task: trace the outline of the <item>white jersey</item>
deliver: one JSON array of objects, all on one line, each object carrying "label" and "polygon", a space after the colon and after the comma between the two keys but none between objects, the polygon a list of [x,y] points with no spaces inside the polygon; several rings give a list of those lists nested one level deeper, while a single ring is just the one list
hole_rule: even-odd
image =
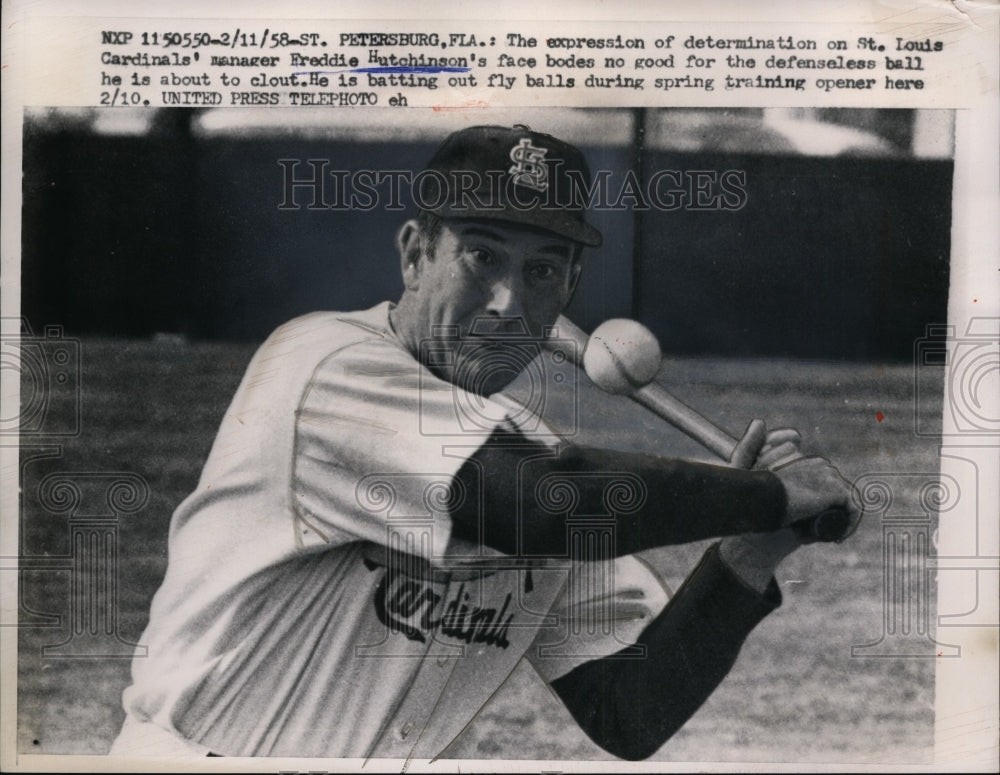
[{"label": "white jersey", "polygon": [[[577,567],[570,575],[568,562],[516,560],[480,546],[453,540],[446,495],[454,474],[497,428],[515,426],[503,402],[471,396],[434,376],[397,342],[388,323],[388,302],[359,313],[314,313],[282,325],[257,351],[225,416],[196,490],[176,509],[170,528],[168,569],[141,640],[148,653],[133,660],[133,683],[123,695],[134,739],[117,743],[114,753],[142,752],[142,727],[191,743],[192,749],[232,756],[433,757],[454,739],[524,657],[549,681],[585,660],[624,649],[667,601],[654,575],[634,557]],[[457,408],[465,401],[478,402],[477,422],[469,423]]]}]

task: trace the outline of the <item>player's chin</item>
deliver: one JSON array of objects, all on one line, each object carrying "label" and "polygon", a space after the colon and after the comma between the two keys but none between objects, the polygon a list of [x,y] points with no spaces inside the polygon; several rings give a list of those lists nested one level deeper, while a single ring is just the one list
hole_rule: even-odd
[{"label": "player's chin", "polygon": [[465,391],[483,396],[488,396],[501,391],[514,381],[523,370],[530,359],[528,354],[520,352],[520,348],[512,347],[508,344],[493,342],[478,342],[464,345],[458,353],[452,375],[452,382]]}]

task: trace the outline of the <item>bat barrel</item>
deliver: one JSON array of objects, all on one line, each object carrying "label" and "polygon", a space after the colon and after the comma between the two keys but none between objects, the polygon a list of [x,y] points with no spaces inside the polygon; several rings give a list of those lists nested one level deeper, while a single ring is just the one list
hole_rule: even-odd
[{"label": "bat barrel", "polygon": [[[700,443],[712,452],[728,462],[737,443],[735,439],[698,412],[652,382],[628,394],[636,401]],[[582,356],[587,347],[590,336],[565,316],[560,314],[550,335],[549,345],[555,347],[562,341],[574,342],[577,364],[582,367]]]},{"label": "bat barrel", "polygon": [[589,340],[588,334],[565,316],[559,315],[553,328],[550,332],[546,345],[553,348],[559,347],[562,342],[571,341],[575,346],[575,352],[566,354],[574,358],[576,364],[582,368],[582,359]]}]

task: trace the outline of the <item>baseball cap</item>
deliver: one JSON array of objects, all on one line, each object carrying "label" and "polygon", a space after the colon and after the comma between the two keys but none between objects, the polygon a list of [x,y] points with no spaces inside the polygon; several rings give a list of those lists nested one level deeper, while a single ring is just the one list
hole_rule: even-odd
[{"label": "baseball cap", "polygon": [[591,182],[589,169],[581,152],[575,147],[550,135],[533,131],[521,124],[512,127],[494,126],[473,126],[449,135],[435,153],[421,174],[418,207],[446,218],[492,219],[539,228],[588,246],[599,246],[602,241],[602,234],[584,220],[586,192]]}]

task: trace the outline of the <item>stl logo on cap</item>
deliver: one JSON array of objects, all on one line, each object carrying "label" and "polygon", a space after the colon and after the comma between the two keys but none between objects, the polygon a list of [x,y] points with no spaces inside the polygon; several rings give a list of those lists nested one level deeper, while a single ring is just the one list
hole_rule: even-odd
[{"label": "stl logo on cap", "polygon": [[545,191],[548,187],[548,169],[544,163],[544,158],[549,149],[533,146],[529,138],[523,138],[510,150],[509,157],[514,163],[507,172],[512,175],[514,184],[526,186],[538,191]]}]

